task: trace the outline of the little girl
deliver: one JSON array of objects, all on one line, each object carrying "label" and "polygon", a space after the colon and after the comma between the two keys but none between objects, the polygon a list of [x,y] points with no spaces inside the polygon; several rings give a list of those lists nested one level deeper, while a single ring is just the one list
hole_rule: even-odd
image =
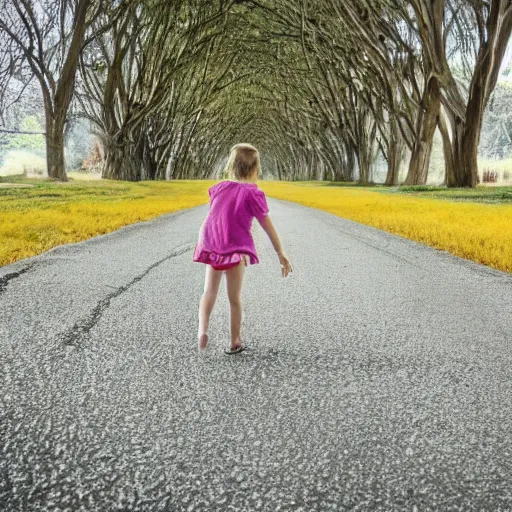
[{"label": "little girl", "polygon": [[251,233],[252,222],[255,217],[269,237],[278,255],[281,264],[282,276],[286,277],[292,270],[291,264],[285,254],[276,231],[268,214],[269,210],[264,192],[258,188],[256,182],[261,172],[259,153],[256,148],[248,144],[237,144],[232,148],[227,168],[229,179],[216,184],[209,189],[210,207],[208,214],[200,229],[199,238],[194,254],[193,261],[206,264],[204,292],[200,301],[198,338],[200,350],[206,348],[208,337],[207,333],[210,316],[214,307],[222,275],[226,272],[227,290],[230,305],[231,327],[231,345],[226,354],[235,354],[245,349],[240,337],[242,314],[241,291],[245,265],[259,263]]}]

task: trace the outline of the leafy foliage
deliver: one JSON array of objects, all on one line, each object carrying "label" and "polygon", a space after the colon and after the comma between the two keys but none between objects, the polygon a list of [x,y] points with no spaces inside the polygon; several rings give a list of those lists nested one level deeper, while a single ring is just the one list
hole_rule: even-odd
[{"label": "leafy foliage", "polygon": [[[12,135],[7,137],[8,142],[3,146],[3,150],[7,151],[13,149],[36,150],[44,150],[45,146],[45,140],[43,134],[37,134],[19,133],[21,134]],[[20,125],[20,131],[33,132],[41,132],[42,128],[38,120],[35,116],[29,116],[24,118]]]}]

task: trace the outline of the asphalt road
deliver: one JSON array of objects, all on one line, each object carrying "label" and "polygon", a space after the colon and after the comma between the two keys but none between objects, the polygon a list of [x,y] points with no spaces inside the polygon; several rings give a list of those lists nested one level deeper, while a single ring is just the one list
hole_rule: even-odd
[{"label": "asphalt road", "polygon": [[223,283],[212,321],[209,346],[203,355],[196,350],[197,312],[205,266],[192,262],[193,249],[207,206],[168,215],[77,244],[65,246],[0,269],[0,511],[345,511],[512,511],[512,277],[383,232],[304,207],[270,199],[271,214],[293,264],[295,272],[284,280],[270,242],[255,221],[255,239],[262,264],[247,269],[244,291],[244,338],[248,351],[231,357],[223,353],[229,342],[228,304]]}]

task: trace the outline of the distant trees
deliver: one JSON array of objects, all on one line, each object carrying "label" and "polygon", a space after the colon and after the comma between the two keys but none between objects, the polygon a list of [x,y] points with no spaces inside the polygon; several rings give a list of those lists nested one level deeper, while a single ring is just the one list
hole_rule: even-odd
[{"label": "distant trees", "polygon": [[[9,35],[0,29],[0,122],[2,126],[7,126],[7,113],[9,109],[19,98],[24,91],[32,76],[31,73],[28,77],[22,71],[23,55],[16,43]],[[11,84],[14,79],[24,79],[23,87],[16,92],[12,91]]]},{"label": "distant trees", "polygon": [[188,168],[187,176],[191,177],[200,172],[199,167],[185,166],[192,158],[190,147],[193,137],[197,135],[207,108],[213,103],[221,83],[228,81],[229,59],[224,60],[217,39],[224,37],[223,28],[226,16],[222,2],[215,3],[156,0],[152,2],[135,2],[111,23],[111,30],[93,37],[90,44],[80,57],[80,84],[77,93],[84,115],[94,124],[105,149],[104,177],[116,179],[166,179],[183,176],[183,169]]},{"label": "distant trees", "polygon": [[339,139],[346,139],[346,151],[355,151],[361,183],[368,182],[373,153],[371,146],[377,144],[388,164],[387,184],[395,183],[398,169],[406,147],[411,151],[406,184],[422,184],[426,182],[434,133],[438,128],[443,135],[447,186],[475,186],[477,181],[477,154],[484,110],[495,85],[512,29],[512,2],[508,0],[494,0],[487,2],[476,0],[412,0],[408,2],[388,0],[348,2],[325,0],[309,7],[302,1],[281,3],[288,12],[289,27],[300,24],[301,44],[313,68],[312,80],[317,86],[316,103],[326,121]]},{"label": "distant trees", "polygon": [[66,180],[64,161],[64,129],[67,113],[74,91],[75,75],[78,63],[78,57],[83,45],[87,24],[98,15],[103,6],[93,0],[78,0],[74,2],[67,0],[41,0],[37,2],[29,0],[2,0],[1,8],[0,27],[3,37],[7,36],[21,54],[39,83],[43,94],[45,110],[47,158],[48,175],[55,179]]},{"label": "distant trees", "polygon": [[[423,58],[429,62],[431,80],[434,82],[433,97],[442,103],[443,109],[439,121],[442,132],[445,149],[446,181],[448,186],[473,187],[477,184],[477,155],[484,110],[494,89],[512,30],[512,0],[413,0],[410,2],[415,15],[412,26],[417,29],[422,46]],[[450,44],[450,27],[458,27],[456,45],[468,76],[469,83],[466,89],[461,81],[457,79],[449,60]]]},{"label": "distant trees", "polygon": [[486,158],[495,159],[503,159],[508,157],[512,157],[512,82],[506,82],[497,86],[489,102],[484,118],[482,126],[482,136],[479,151],[480,155]]}]

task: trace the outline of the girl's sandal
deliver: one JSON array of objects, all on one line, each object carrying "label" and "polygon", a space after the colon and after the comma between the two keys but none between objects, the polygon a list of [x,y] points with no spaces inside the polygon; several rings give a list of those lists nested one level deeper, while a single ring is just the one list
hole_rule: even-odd
[{"label": "girl's sandal", "polygon": [[225,353],[230,355],[232,354],[235,354],[243,351],[246,350],[246,347],[242,345],[238,345],[234,348],[227,349],[226,348]]}]

